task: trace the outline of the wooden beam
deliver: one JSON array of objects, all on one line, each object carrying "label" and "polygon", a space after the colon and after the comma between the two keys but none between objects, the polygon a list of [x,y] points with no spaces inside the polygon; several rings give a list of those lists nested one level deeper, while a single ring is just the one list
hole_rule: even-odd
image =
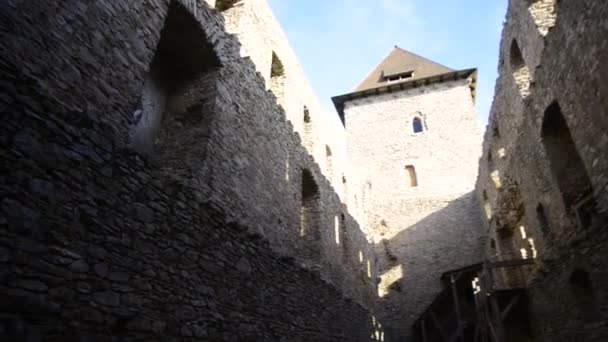
[{"label": "wooden beam", "polygon": [[456,280],[457,278],[453,273],[450,277],[451,288],[452,292],[453,302],[455,310],[456,315],[457,329],[457,335],[458,339],[462,342],[464,342],[464,337],[462,334],[462,327],[461,318],[460,305],[458,297],[458,292],[456,286]]},{"label": "wooden beam", "polygon": [[443,341],[448,342],[450,342],[447,337],[442,328],[439,321],[433,311],[430,311],[431,316],[441,336]]},{"label": "wooden beam", "polygon": [[492,312],[492,315],[494,319],[489,320],[496,322],[495,333],[496,342],[504,342],[505,340],[504,335],[504,331],[502,322],[500,309],[498,303],[496,299],[496,297],[492,296],[489,299]]},{"label": "wooden beam", "polygon": [[514,267],[534,264],[534,259],[521,259],[517,260],[508,260],[493,262],[488,263],[487,267],[491,269],[496,268]]},{"label": "wooden beam", "polygon": [[427,339],[426,324],[424,317],[421,321],[421,325],[422,335],[423,342],[427,342]]}]

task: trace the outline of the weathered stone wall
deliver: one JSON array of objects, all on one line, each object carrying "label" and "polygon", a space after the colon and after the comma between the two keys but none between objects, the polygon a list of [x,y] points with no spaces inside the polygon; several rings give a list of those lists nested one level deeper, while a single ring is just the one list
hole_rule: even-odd
[{"label": "weathered stone wall", "polygon": [[[261,76],[265,79],[267,86],[274,94],[285,111],[287,119],[305,143],[308,151],[321,166],[321,171],[341,196],[345,203],[349,203],[340,188],[341,179],[340,175],[349,172],[346,162],[345,135],[344,128],[339,122],[335,113],[327,113],[318,101],[308,82],[295,54],[291,48],[279,24],[265,0],[241,0],[223,14],[226,19],[228,32],[235,34],[242,44],[241,55],[251,58]],[[285,76],[281,77],[280,87],[271,76],[271,67],[273,52],[283,64]],[[331,174],[326,159],[326,145],[331,148],[333,155]],[[310,119],[308,124],[304,122],[304,108],[308,109]]]},{"label": "weathered stone wall", "polygon": [[[345,123],[347,130],[349,163],[358,173],[360,191],[364,194],[361,205],[375,243],[380,277],[378,310],[382,312],[381,320],[388,328],[387,335],[395,340],[408,334],[410,327],[441,290],[439,275],[447,271],[479,262],[482,255],[482,232],[477,202],[472,193],[475,183],[481,139],[481,132],[476,121],[474,106],[467,80],[446,82],[398,92],[349,101],[345,108]],[[421,119],[424,130],[419,133],[414,133],[413,118]],[[414,166],[417,185],[413,187],[407,165]]]},{"label": "weathered stone wall", "polygon": [[[225,32],[223,16],[200,1],[173,0],[170,11],[169,1],[153,0],[138,2],[6,2],[0,5],[2,28],[2,115],[1,238],[3,335],[14,328],[9,321],[22,319],[48,339],[63,340],[66,334],[99,337],[122,334],[130,340],[173,340],[199,334],[213,340],[367,340],[372,332],[367,311],[375,294],[375,260],[367,239],[297,135],[249,59],[240,57],[239,41]],[[206,63],[194,80],[176,80],[170,91],[178,101],[166,106],[158,135],[148,157],[133,151],[133,129],[146,83],[168,14],[177,7],[189,19],[176,21],[198,36],[190,40],[172,40],[172,66]],[[312,260],[302,251],[301,221],[303,169],[311,173],[318,188],[320,209],[315,219],[317,259]],[[205,57],[193,61],[183,48]],[[336,218],[341,216],[340,229],[335,229]],[[177,75],[188,76],[183,70],[175,70]]]},{"label": "weathered stone wall", "polygon": [[[604,265],[607,258],[608,196],[608,151],[606,87],[607,67],[601,63],[608,57],[606,21],[608,4],[599,1],[579,1],[511,1],[501,43],[501,59],[495,97],[485,138],[477,186],[478,198],[490,209],[484,220],[489,230],[488,258],[496,260],[535,258],[536,264],[525,272],[523,279],[515,279],[528,285],[531,319],[535,341],[604,341],[608,335],[608,274]],[[561,111],[572,145],[560,145],[561,157],[552,162],[546,135],[549,115],[556,107]],[[511,62],[513,41],[517,42],[526,65],[532,75],[529,97],[523,99],[516,85]],[[593,188],[592,201],[583,202],[579,197],[580,208],[565,201],[563,178],[576,185],[581,174]],[[517,275],[505,273],[503,281],[512,283]],[[558,169],[562,161],[568,161],[567,173]],[[577,219],[577,213],[588,218],[587,222]],[[586,189],[580,186],[577,190],[582,196]],[[566,153],[573,146],[573,154]]]}]

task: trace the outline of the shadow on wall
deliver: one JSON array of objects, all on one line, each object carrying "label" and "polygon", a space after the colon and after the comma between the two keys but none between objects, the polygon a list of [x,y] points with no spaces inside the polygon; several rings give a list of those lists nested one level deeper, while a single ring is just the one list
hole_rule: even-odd
[{"label": "shadow on wall", "polygon": [[[405,229],[389,240],[384,240],[374,246],[378,259],[378,271],[381,277],[378,292],[379,299],[377,305],[381,321],[386,324],[387,341],[394,341],[399,336],[407,336],[411,334],[411,326],[418,317],[433,300],[436,295],[442,290],[440,276],[444,272],[473,264],[481,261],[483,257],[483,243],[484,235],[480,218],[480,208],[473,191],[449,202],[445,207],[427,216],[413,225]],[[416,293],[416,297],[410,297],[408,293]]]},{"label": "shadow on wall", "polygon": [[[318,166],[309,156],[280,109],[273,107],[259,115],[281,123],[275,132],[268,129],[250,140],[236,99],[230,109],[219,114],[191,89],[191,70],[198,77],[210,69],[190,69],[176,72],[177,79],[167,81],[159,74],[161,98],[157,108],[146,114],[154,117],[154,131],[143,143],[152,153],[164,150],[174,165],[202,175],[199,183],[170,174],[125,147],[133,111],[146,81],[147,63],[134,63],[107,55],[105,49],[89,47],[91,55],[86,62],[100,62],[93,67],[68,52],[76,45],[71,25],[56,27],[13,25],[44,14],[47,7],[23,1],[6,12],[11,29],[20,29],[20,35],[5,42],[10,55],[2,53],[1,71],[10,77],[5,106],[7,124],[0,127],[5,159],[0,185],[3,196],[0,229],[3,238],[0,261],[7,268],[2,278],[0,308],[3,318],[0,328],[4,329],[5,317],[20,324],[24,316],[31,326],[41,326],[42,333],[54,336],[93,332],[107,338],[114,326],[145,340],[174,337],[237,340],[251,330],[264,335],[248,340],[271,340],[267,335],[289,336],[293,333],[308,334],[299,340],[348,339],[334,334],[367,329],[368,313],[313,273],[282,259],[258,236],[247,231],[248,226],[233,223],[231,211],[243,210],[235,199],[227,203],[211,196],[212,178],[226,177],[222,180],[243,192],[250,190],[239,186],[252,178],[251,188],[261,188],[266,177],[254,164],[248,177],[231,171],[226,165],[238,158],[228,153],[244,146],[233,144],[236,136],[268,153],[263,163],[287,164],[283,148],[268,152],[278,144],[277,133],[285,144],[295,144],[294,171],[308,166],[312,175],[322,175]],[[210,18],[211,31],[224,29],[200,2],[172,0],[164,33],[160,21],[144,17],[153,11],[142,10],[151,1],[120,4],[95,2],[101,14],[115,13],[116,25],[130,32],[132,18],[149,25],[152,32],[142,46],[155,46],[160,36],[160,54],[154,63],[154,50],[133,51],[139,59],[170,73],[179,67],[173,44],[182,44],[177,40],[163,41],[163,34],[173,35],[183,24],[196,26],[191,32],[199,39],[214,38],[207,43],[221,45],[227,54],[239,50],[228,34],[210,35],[198,21],[178,19],[189,13],[183,3],[194,4]],[[86,17],[75,15],[72,23],[82,25],[79,36],[100,35],[119,52],[130,49],[116,29],[100,22],[103,15]],[[153,133],[168,131],[170,136],[183,136],[184,129],[196,136],[199,127],[214,150],[201,158],[199,151],[182,142],[177,148],[182,155],[171,154],[168,145],[155,145],[158,139]],[[337,209],[346,210],[326,179],[318,176],[319,193]],[[65,66],[82,69],[77,81],[53,78]],[[350,241],[366,241],[357,224],[347,216]],[[254,70],[251,60],[230,56],[233,69]],[[249,95],[268,94],[260,77],[249,92],[240,93],[247,102]],[[187,96],[193,105],[185,110],[172,106],[172,97]],[[42,37],[53,50],[47,51],[27,42],[27,37]],[[200,119],[205,115],[224,120],[232,131],[220,130],[214,120]],[[287,194],[299,199],[298,194],[285,191],[275,201],[287,200]],[[298,235],[299,224],[289,224],[292,231],[280,233]],[[16,301],[17,308],[4,306],[6,296]],[[222,74],[212,84],[240,75]],[[210,158],[214,153],[217,158],[230,159],[221,164]],[[336,330],[334,321],[343,320],[344,328]],[[22,65],[37,66],[24,75]],[[212,326],[198,320],[206,315]],[[322,227],[332,236],[332,225]],[[35,312],[48,305],[49,312]],[[291,281],[276,281],[283,275]],[[292,190],[302,184],[294,180]],[[105,96],[111,87],[112,100]],[[333,312],[336,318],[321,317]],[[209,164],[215,165],[210,176]],[[291,215],[300,218],[296,209]],[[359,319],[358,328],[351,325]],[[266,320],[275,316],[271,325]]]}]

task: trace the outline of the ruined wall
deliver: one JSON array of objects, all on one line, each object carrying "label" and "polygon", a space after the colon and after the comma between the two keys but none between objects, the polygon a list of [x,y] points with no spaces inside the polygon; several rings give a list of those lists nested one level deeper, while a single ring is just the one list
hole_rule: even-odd
[{"label": "ruined wall", "polygon": [[[608,144],[606,113],[606,77],[608,70],[602,63],[608,55],[605,39],[608,4],[596,1],[511,1],[501,43],[499,77],[489,123],[484,142],[484,152],[480,165],[477,193],[486,210],[484,221],[489,229],[490,238],[487,245],[488,258],[496,260],[535,258],[535,266],[527,270],[519,283],[527,286],[530,297],[530,309],[534,338],[539,341],[604,341],[608,335],[606,323],[608,278],[604,264],[608,256],[606,247],[608,172],[607,158]],[[518,76],[517,49],[530,74],[529,94],[522,96]],[[551,138],[560,122],[553,117],[563,117],[560,144],[556,150]],[[503,274],[505,283],[513,282],[514,274]]]},{"label": "ruined wall", "polygon": [[[372,231],[380,276],[378,308],[382,308],[382,321],[391,328],[393,337],[407,335],[412,324],[442,289],[438,276],[446,271],[478,262],[481,258],[482,232],[477,202],[472,193],[476,176],[477,161],[480,151],[481,133],[475,118],[475,110],[467,80],[458,80],[350,101],[345,106],[345,124],[347,128],[350,165],[359,172],[361,190],[364,194],[361,205]],[[413,122],[417,118],[421,120],[423,132],[414,133]],[[405,167],[412,166],[415,170],[415,181],[412,172]]]},{"label": "ruined wall", "polygon": [[[2,70],[6,78],[2,83],[2,208],[0,219],[2,242],[2,306],[4,335],[15,328],[10,321],[26,317],[27,324],[49,338],[77,332],[104,340],[109,334],[123,334],[131,340],[171,340],[197,335],[217,340],[364,340],[372,333],[367,310],[375,293],[375,267],[371,245],[300,140],[249,58],[241,58],[239,41],[224,31],[224,18],[203,1],[149,1],[133,3],[77,3],[36,2],[2,3],[0,14],[3,23]],[[173,69],[163,70],[172,76],[162,90],[168,95],[159,132],[148,155],[138,154],[132,140],[148,95],[143,87],[159,54]],[[312,259],[302,251],[301,221],[303,169],[310,172],[318,188],[320,212],[315,217],[317,259]],[[188,32],[169,38],[166,46],[161,37],[172,32]]]},{"label": "ruined wall", "polygon": [[[273,13],[265,0],[241,0],[229,9],[223,12],[227,25],[227,31],[236,35],[242,43],[241,55],[251,58],[258,71],[285,111],[287,119],[292,124],[294,129],[300,136],[309,152],[319,164],[322,172],[341,196],[344,202],[349,203],[341,190],[342,175],[349,172],[345,158],[345,131],[334,112],[329,113],[321,106],[308,82],[295,54]],[[271,77],[273,52],[284,68],[284,75],[280,77]],[[332,150],[331,167],[327,157],[326,146]],[[309,120],[304,122],[305,108],[307,109]]]}]

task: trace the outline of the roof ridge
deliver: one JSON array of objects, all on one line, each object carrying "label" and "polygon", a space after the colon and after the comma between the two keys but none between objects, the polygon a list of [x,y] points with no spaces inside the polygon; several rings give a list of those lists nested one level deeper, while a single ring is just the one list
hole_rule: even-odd
[{"label": "roof ridge", "polygon": [[445,68],[451,70],[449,71],[454,71],[457,69],[453,69],[440,63],[434,61],[426,57],[420,55],[414,52],[402,48],[397,45],[395,45],[395,48],[412,55],[416,57],[424,60],[437,65]]},{"label": "roof ridge", "polygon": [[[395,44],[392,50],[375,66],[355,88],[353,92],[379,87],[385,85],[388,81],[384,73],[388,71],[392,73],[399,71],[413,71],[414,73],[407,78],[397,79],[391,79],[390,82],[401,82],[407,80],[413,80],[454,71],[455,70],[412,52],[404,49]],[[405,70],[405,67],[411,68],[411,70]]]}]

